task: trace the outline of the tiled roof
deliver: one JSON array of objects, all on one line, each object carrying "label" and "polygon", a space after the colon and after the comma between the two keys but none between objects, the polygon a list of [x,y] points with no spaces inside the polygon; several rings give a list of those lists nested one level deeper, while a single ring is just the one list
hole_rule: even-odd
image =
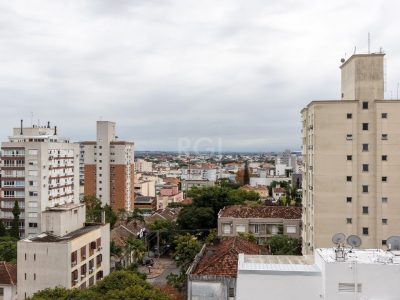
[{"label": "tiled roof", "polygon": [[203,254],[192,273],[195,275],[212,275],[232,277],[237,277],[238,253],[251,254],[259,254],[260,250],[259,246],[255,244],[238,237],[233,237],[228,239],[220,241],[219,244],[211,246],[206,246]]},{"label": "tiled roof", "polygon": [[261,206],[255,207],[235,205],[236,206],[228,206],[223,208],[219,213],[219,217],[247,218],[271,218],[294,219],[301,219],[302,211],[302,207],[286,206]]},{"label": "tiled roof", "polygon": [[285,189],[278,187],[280,188],[273,188],[273,193],[285,193]]},{"label": "tiled roof", "polygon": [[6,262],[2,261],[4,262],[0,262],[0,284],[9,285],[16,285],[17,283],[17,266],[14,264],[13,264]]}]

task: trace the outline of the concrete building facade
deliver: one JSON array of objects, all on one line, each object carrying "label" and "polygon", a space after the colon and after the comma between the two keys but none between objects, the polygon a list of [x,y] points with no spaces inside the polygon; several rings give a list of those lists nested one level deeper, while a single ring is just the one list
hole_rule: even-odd
[{"label": "concrete building facade", "polygon": [[110,224],[85,224],[85,205],[69,204],[50,209],[43,213],[42,224],[43,233],[19,241],[17,247],[18,273],[18,299],[26,299],[41,290],[61,286],[68,289],[89,287],[109,274],[110,266]]},{"label": "concrete building facade", "polygon": [[115,210],[124,209],[128,211],[132,210],[134,205],[134,142],[122,141],[117,140],[115,129],[115,123],[107,121],[97,121],[97,137],[96,141],[81,142],[84,146],[85,181],[84,190],[84,195],[93,195],[100,199],[104,205],[108,204]]},{"label": "concrete building facade", "polygon": [[327,300],[376,299],[394,300],[399,299],[400,289],[398,282],[398,276],[400,269],[399,253],[374,249],[363,250],[353,249],[342,249],[345,254],[345,260],[336,258],[338,248],[327,248],[314,250],[314,256],[293,256],[251,255],[239,254],[237,282],[237,300],[245,300],[250,299],[254,300],[271,299],[288,300],[297,299],[318,300],[323,299]]},{"label": "concrete building facade", "polygon": [[57,136],[57,127],[51,128],[49,123],[45,126],[36,126],[24,128],[21,120],[21,128],[13,128],[13,135],[9,137],[9,141],[1,144],[2,153],[1,166],[1,179],[2,190],[0,196],[0,217],[6,227],[10,227],[13,217],[12,210],[17,200],[21,211],[20,218],[20,236],[28,236],[37,234],[41,232],[41,213],[48,208],[69,203],[79,203],[79,145],[71,143],[66,139],[62,139]]},{"label": "concrete building facade", "polygon": [[384,100],[384,53],[353,55],[341,65],[341,100],[327,101],[314,101],[302,110],[302,137],[304,170],[302,187],[303,191],[303,254],[312,253],[313,249],[330,246],[333,233],[341,232],[347,235],[354,234],[362,236],[364,248],[382,248],[389,236],[398,235],[400,226],[400,206],[398,190],[400,179],[400,100]]}]

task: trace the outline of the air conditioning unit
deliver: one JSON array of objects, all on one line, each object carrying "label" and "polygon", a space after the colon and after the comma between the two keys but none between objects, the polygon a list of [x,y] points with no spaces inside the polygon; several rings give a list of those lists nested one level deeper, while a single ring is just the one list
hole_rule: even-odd
[{"label": "air conditioning unit", "polygon": [[86,274],[82,274],[81,277],[82,278],[86,277]]},{"label": "air conditioning unit", "polygon": [[99,246],[97,250],[99,251],[103,250],[102,249],[101,245],[100,248]]},{"label": "air conditioning unit", "polygon": [[77,283],[78,281],[78,279],[73,280],[74,283]]},{"label": "air conditioning unit", "polygon": [[89,274],[93,273],[94,269],[95,268],[91,268],[90,270],[89,268]]}]

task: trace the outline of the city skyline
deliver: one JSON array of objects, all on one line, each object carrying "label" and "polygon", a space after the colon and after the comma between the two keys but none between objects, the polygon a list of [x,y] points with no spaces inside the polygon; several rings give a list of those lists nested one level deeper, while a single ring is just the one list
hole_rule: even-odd
[{"label": "city skyline", "polygon": [[3,142],[10,134],[10,127],[19,127],[19,120],[24,118],[26,126],[39,121],[44,125],[48,120],[59,127],[60,135],[77,140],[91,140],[95,135],[95,120],[114,120],[118,125],[121,139],[134,140],[136,150],[156,150],[177,151],[183,143],[193,148],[199,140],[203,141],[201,151],[210,148],[226,151],[282,151],[286,149],[300,149],[301,139],[300,110],[312,100],[337,99],[340,82],[340,59],[355,53],[367,53],[367,32],[371,32],[371,52],[377,52],[382,46],[387,58],[385,99],[396,98],[400,71],[400,50],[396,43],[396,34],[392,29],[400,25],[394,13],[399,5],[393,1],[340,1],[329,3],[286,1],[278,3],[259,1],[249,4],[243,1],[232,2],[148,1],[144,3],[133,1],[88,1],[68,4],[42,1],[43,6],[23,3],[0,3],[0,14],[3,21],[2,39],[3,67],[0,71],[0,96],[4,105],[0,135]]}]

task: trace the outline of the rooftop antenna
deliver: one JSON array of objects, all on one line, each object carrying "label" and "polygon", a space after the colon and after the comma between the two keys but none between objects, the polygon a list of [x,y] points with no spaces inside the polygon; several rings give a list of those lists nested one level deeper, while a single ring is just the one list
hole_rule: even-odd
[{"label": "rooftop antenna", "polygon": [[386,240],[386,244],[388,248],[388,251],[397,250],[397,251],[400,250],[400,236],[391,236]]},{"label": "rooftop antenna", "polygon": [[371,43],[370,36],[370,32],[368,32],[368,54],[370,54],[370,41]]},{"label": "rooftop antenna", "polygon": [[335,249],[335,253],[336,261],[345,261],[347,252],[346,254],[344,247],[344,243],[346,239],[346,236],[342,233],[337,233],[332,236],[332,241],[336,246],[337,244],[337,248]]},{"label": "rooftop antenna", "polygon": [[[358,248],[361,244],[362,242],[360,237],[356,235],[350,235],[347,239],[347,241],[346,239],[347,244],[351,246],[351,249],[356,248]],[[351,250],[350,251],[351,253]]]},{"label": "rooftop antenna", "polygon": [[356,53],[356,46],[355,46],[353,55],[357,54]]},{"label": "rooftop antenna", "polygon": [[397,101],[399,98],[399,90],[400,82],[398,82],[397,87],[397,99],[396,97]]},{"label": "rooftop antenna", "polygon": [[33,113],[31,110],[31,127],[33,127]]}]

